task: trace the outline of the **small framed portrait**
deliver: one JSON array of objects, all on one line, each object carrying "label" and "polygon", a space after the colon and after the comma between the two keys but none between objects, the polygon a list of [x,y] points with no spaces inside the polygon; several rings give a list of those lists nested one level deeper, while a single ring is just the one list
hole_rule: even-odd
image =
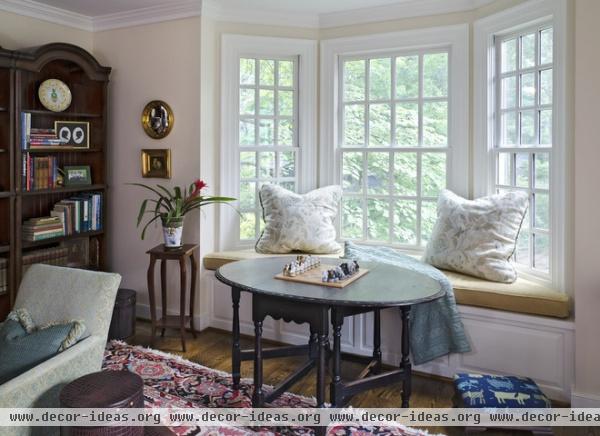
[{"label": "small framed portrait", "polygon": [[63,170],[64,174],[64,186],[75,186],[92,185],[90,166],[65,166]]},{"label": "small framed portrait", "polygon": [[171,154],[170,149],[143,149],[141,154],[142,164],[142,176],[145,178],[160,178],[171,179]]},{"label": "small framed portrait", "polygon": [[90,148],[89,139],[89,122],[71,121],[55,121],[55,129],[57,138],[62,140],[63,142],[62,146],[77,148]]}]

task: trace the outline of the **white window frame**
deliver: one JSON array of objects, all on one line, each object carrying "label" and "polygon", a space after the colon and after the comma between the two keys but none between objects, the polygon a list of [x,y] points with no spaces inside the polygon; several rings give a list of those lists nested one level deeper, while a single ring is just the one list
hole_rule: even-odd
[{"label": "white window frame", "polygon": [[[357,56],[397,53],[401,54],[414,51],[443,49],[449,51],[448,112],[447,187],[462,196],[469,196],[469,119],[469,25],[449,26],[327,40],[321,41],[320,102],[319,186],[339,183],[341,167],[340,163],[341,147],[338,147],[340,131],[339,121],[341,109],[339,95],[340,90],[339,63],[341,58]],[[411,251],[422,251],[423,247],[405,248]],[[341,216],[338,220],[338,231],[341,225]]]},{"label": "white window frame", "polygon": [[533,0],[523,4],[476,21],[474,27],[474,160],[473,164],[474,196],[478,197],[488,195],[494,191],[496,171],[493,150],[496,131],[495,121],[496,101],[496,62],[495,37],[507,35],[542,24],[547,24],[553,27],[554,42],[553,51],[553,135],[550,184],[550,216],[551,224],[550,275],[520,265],[516,265],[522,275],[564,291],[568,274],[566,261],[568,257],[566,235],[567,223],[569,219],[566,193],[570,190],[567,174],[568,162],[567,145],[568,115],[566,90],[567,70],[566,54],[567,42],[567,0]]},{"label": "white window frame", "polygon": [[[221,128],[220,191],[222,195],[239,198],[240,175],[239,148],[239,59],[243,57],[256,58],[297,58],[297,79],[298,95],[296,122],[297,142],[299,148],[297,152],[297,188],[299,192],[305,192],[315,188],[317,184],[317,121],[316,117],[317,97],[317,41],[305,39],[280,38],[225,34],[221,40]],[[248,248],[254,245],[254,241],[241,241],[239,237],[239,215],[231,208],[219,208],[219,250]]]}]

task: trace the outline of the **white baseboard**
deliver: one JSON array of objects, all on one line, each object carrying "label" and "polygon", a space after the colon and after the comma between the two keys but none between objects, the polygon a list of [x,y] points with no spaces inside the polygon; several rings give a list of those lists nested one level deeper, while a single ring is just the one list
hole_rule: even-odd
[{"label": "white baseboard", "polygon": [[577,392],[573,392],[571,396],[571,408],[600,408],[600,395],[590,394]]},{"label": "white baseboard", "polygon": [[[201,331],[209,327],[210,323],[210,317],[208,313],[204,313],[202,314],[194,316],[194,323],[197,331]],[[150,320],[151,318],[149,305],[145,304],[141,304],[137,303],[136,306],[136,317],[143,319]],[[168,311],[168,315],[178,315],[178,312]]]}]

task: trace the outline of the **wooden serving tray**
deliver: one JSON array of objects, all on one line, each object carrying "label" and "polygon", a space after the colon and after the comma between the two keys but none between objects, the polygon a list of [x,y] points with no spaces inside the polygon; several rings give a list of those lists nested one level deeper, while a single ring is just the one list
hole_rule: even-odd
[{"label": "wooden serving tray", "polygon": [[343,288],[352,283],[369,272],[369,269],[360,268],[358,272],[349,278],[338,282],[322,282],[322,272],[331,269],[333,265],[323,265],[323,264],[318,267],[301,274],[294,276],[296,277],[286,276],[282,273],[277,274],[274,278],[282,280],[307,284],[338,288]]}]

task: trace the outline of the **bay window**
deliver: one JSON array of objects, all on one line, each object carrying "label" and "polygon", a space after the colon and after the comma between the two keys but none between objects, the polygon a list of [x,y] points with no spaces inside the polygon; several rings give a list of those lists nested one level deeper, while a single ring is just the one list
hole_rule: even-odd
[{"label": "bay window", "polygon": [[448,50],[405,53],[383,57],[381,56],[341,58],[339,77],[343,77],[340,95],[341,117],[340,152],[341,182],[344,192],[342,203],[341,238],[383,242],[392,244],[421,245],[426,242],[436,218],[435,204],[439,190],[446,187],[448,139]]},{"label": "bay window", "polygon": [[515,254],[515,262],[543,273],[549,273],[552,222],[550,215],[550,203],[552,199],[550,187],[553,135],[553,31],[551,26],[541,25],[517,33],[496,37],[495,48],[497,54],[495,96],[496,107],[494,120],[496,131],[493,153],[496,191],[519,190],[529,194],[529,210],[521,229]]},{"label": "bay window", "polygon": [[316,42],[309,40],[249,36],[243,35],[224,35],[222,39],[221,66],[221,192],[239,199],[236,205],[239,215],[233,208],[221,208],[220,213],[220,246],[224,249],[252,247],[260,234],[263,224],[259,195],[260,187],[266,183],[274,183],[292,191],[304,192],[317,187],[316,166],[316,105]]},{"label": "bay window", "polygon": [[342,186],[343,194],[339,224],[339,238],[420,250],[427,243],[437,216],[435,207],[440,189],[449,188],[461,195],[468,195],[468,140],[468,28],[464,26],[445,27],[322,41],[321,110],[321,185],[336,183]]},{"label": "bay window", "polygon": [[523,223],[513,258],[522,274],[564,290],[568,271],[567,262],[566,223],[569,218],[569,181],[566,176],[568,125],[566,85],[566,33],[567,2],[558,0],[541,0],[535,3],[526,3],[477,21],[474,26],[475,83],[474,180],[474,195],[479,196],[510,190],[524,191],[529,197],[529,208]]},{"label": "bay window", "polygon": [[261,229],[261,210],[258,199],[258,192],[263,183],[276,183],[292,191],[296,191],[298,146],[297,135],[297,58],[281,59],[268,59],[241,57],[239,61],[240,80],[239,91],[239,153],[240,171],[239,204],[241,215],[239,231],[240,240],[255,241]]}]

